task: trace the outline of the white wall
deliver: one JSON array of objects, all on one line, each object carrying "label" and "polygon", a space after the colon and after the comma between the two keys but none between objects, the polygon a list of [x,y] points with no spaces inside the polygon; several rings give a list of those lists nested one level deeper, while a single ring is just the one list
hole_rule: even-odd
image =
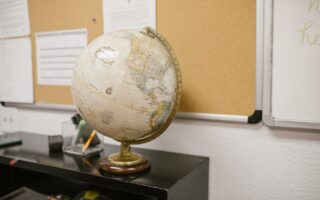
[{"label": "white wall", "polygon": [[2,129],[2,106],[0,103],[0,135],[2,135],[3,134]]},{"label": "white wall", "polygon": [[[268,128],[262,124],[256,125],[251,125],[185,120],[177,119],[164,134],[154,141],[140,146],[147,148],[206,156],[210,157],[210,200],[320,200],[320,132],[303,130],[292,129]],[[52,134],[61,133],[61,122],[69,120],[73,112],[51,111],[35,111],[27,109],[19,109],[18,114],[18,129],[24,131],[28,131],[45,134]]]}]

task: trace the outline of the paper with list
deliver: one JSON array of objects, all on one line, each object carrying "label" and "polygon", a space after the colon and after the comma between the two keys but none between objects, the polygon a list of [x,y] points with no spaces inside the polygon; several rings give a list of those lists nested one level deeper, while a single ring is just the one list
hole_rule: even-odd
[{"label": "paper with list", "polygon": [[25,36],[30,34],[29,12],[28,11],[28,0],[0,0],[0,38],[6,38],[20,36]]},{"label": "paper with list", "polygon": [[36,39],[36,47],[37,69],[37,79],[39,85],[54,85],[67,86],[71,85],[72,81],[73,68],[75,67],[77,57],[81,54],[82,50],[87,46],[87,29],[77,29],[75,30],[69,30],[54,32],[50,32],[36,33],[35,37]]},{"label": "paper with list", "polygon": [[114,30],[123,29],[140,29],[146,26],[156,29],[156,0],[103,0],[103,5],[104,27],[104,32],[106,33]]},{"label": "paper with list", "polygon": [[8,39],[0,41],[0,101],[6,102],[23,103],[33,103],[34,100],[33,95],[33,80],[32,59],[31,42],[30,38],[18,38],[16,39]]}]

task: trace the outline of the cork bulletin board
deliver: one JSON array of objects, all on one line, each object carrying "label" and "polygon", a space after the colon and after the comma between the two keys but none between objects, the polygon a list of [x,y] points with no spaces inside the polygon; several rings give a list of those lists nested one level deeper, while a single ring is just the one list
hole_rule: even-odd
[{"label": "cork bulletin board", "polygon": [[[251,115],[255,109],[256,26],[256,0],[250,0],[237,1],[227,0],[223,1],[215,0],[157,0],[157,29],[171,44],[179,60],[183,78],[182,99],[180,111],[187,112],[244,115]],[[34,75],[36,77],[35,33],[40,32],[87,28],[89,42],[103,33],[102,0],[29,0],[29,10],[33,51]],[[70,87],[60,86],[39,86],[35,77],[35,99],[36,103],[65,104],[72,104],[72,99]]]}]

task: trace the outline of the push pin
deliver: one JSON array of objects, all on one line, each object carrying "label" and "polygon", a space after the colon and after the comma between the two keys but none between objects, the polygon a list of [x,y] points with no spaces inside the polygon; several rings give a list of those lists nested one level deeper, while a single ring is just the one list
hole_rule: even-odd
[{"label": "push pin", "polygon": [[16,158],[17,159],[13,159],[9,161],[9,165],[12,166],[19,160]]}]

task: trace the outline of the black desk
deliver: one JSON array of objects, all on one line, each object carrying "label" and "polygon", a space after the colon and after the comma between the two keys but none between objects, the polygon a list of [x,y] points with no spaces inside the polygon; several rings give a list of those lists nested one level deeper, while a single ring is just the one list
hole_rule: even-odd
[{"label": "black desk", "polygon": [[132,200],[136,199],[181,200],[208,200],[208,175],[209,159],[204,157],[141,149],[135,149],[133,150],[148,157],[152,162],[151,170],[142,174],[127,176],[103,175],[99,173],[98,166],[98,159],[108,154],[117,152],[119,147],[114,145],[106,145],[103,153],[98,156],[86,159],[81,158],[64,154],[60,151],[49,151],[47,145],[47,136],[38,135],[27,133],[21,133],[20,136],[23,140],[23,145],[0,149],[0,182],[1,186],[0,195],[1,196],[22,186],[27,186],[33,189],[46,194],[59,193],[74,195],[83,190],[89,189],[93,189],[106,192],[112,199],[125,199]]}]

